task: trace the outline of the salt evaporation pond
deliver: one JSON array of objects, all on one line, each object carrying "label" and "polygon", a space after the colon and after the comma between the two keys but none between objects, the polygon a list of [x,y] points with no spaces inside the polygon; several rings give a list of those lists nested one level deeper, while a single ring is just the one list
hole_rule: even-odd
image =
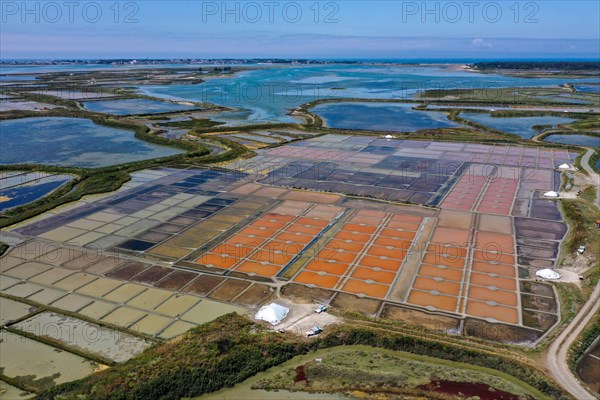
[{"label": "salt evaporation pond", "polygon": [[69,175],[56,175],[44,173],[28,173],[21,171],[7,171],[0,174],[0,211],[24,205],[36,200],[52,192],[72,179],[73,177]]},{"label": "salt evaporation pond", "polygon": [[600,137],[596,137],[587,135],[582,135],[574,134],[576,135],[566,134],[552,134],[544,138],[544,141],[564,144],[581,146],[592,147],[600,147]]},{"label": "salt evaporation pond", "polygon": [[571,118],[548,116],[524,117],[493,117],[492,115],[484,113],[461,113],[459,117],[505,132],[515,134],[524,138],[529,139],[539,133],[532,128],[535,126],[543,125],[550,126],[554,126],[571,123],[576,120]]},{"label": "salt evaporation pond", "polygon": [[14,326],[19,329],[40,336],[46,336],[72,347],[104,357],[117,362],[124,362],[138,354],[152,344],[147,341],[126,333],[115,331],[86,321],[50,312],[42,312]]},{"label": "salt evaporation pond", "polygon": [[0,121],[0,139],[2,143],[0,150],[0,159],[2,164],[36,164],[69,166],[94,168],[175,155],[183,152],[174,148],[152,144],[136,138],[133,131],[109,127],[97,124],[87,119],[56,117],[33,117],[19,119]]}]

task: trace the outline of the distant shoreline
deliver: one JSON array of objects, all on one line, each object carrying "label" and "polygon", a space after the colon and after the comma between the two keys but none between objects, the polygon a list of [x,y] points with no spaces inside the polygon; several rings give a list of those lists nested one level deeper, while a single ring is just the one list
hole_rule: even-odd
[{"label": "distant shoreline", "polygon": [[290,65],[325,65],[329,64],[386,65],[470,65],[482,63],[588,63],[598,61],[591,59],[502,59],[498,60],[484,59],[359,59],[304,59],[284,58],[280,59],[274,58],[239,58],[177,59],[129,59],[115,58],[113,59],[8,59],[0,60],[0,66],[60,66],[102,65],[111,66],[134,67],[167,65],[172,66],[203,66],[219,64],[236,65],[259,65],[263,66]]}]

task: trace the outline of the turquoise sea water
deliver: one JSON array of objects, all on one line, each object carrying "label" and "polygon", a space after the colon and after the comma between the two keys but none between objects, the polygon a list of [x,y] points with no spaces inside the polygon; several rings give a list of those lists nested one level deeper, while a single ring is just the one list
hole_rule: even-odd
[{"label": "turquoise sea water", "polygon": [[245,109],[243,113],[224,114],[216,119],[231,123],[299,122],[288,114],[290,110],[301,104],[321,98],[358,98],[411,99],[418,91],[430,89],[459,89],[546,86],[554,86],[568,82],[575,82],[579,80],[551,79],[530,79],[488,74],[481,74],[441,67],[410,65],[310,65],[308,66],[275,66],[242,72],[233,77],[209,79],[201,85],[146,86],[140,89],[143,93],[166,98],[210,102],[226,106]]},{"label": "turquoise sea water", "polygon": [[0,159],[2,164],[19,164],[23,163],[85,167],[99,167],[173,155],[182,151],[168,147],[156,145],[137,139],[132,131],[112,128],[96,124],[88,119],[45,117],[35,117],[19,119],[0,121]]}]

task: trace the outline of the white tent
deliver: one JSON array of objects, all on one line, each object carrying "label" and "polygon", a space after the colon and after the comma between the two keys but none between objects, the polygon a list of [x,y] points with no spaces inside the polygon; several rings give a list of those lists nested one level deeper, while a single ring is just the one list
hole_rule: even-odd
[{"label": "white tent", "polygon": [[555,197],[553,198],[559,197],[559,194],[557,192],[553,191],[548,191],[550,192],[545,192],[544,195],[546,197]]},{"label": "white tent", "polygon": [[273,325],[278,325],[287,315],[290,309],[275,303],[271,303],[271,304],[264,306],[256,313],[255,318],[258,320],[262,320],[267,322]]},{"label": "white tent", "polygon": [[569,165],[565,163],[566,164],[562,164],[557,168],[562,169],[570,169],[570,166]]},{"label": "white tent", "polygon": [[560,274],[550,269],[544,269],[536,272],[536,276],[537,276],[544,279],[556,280],[561,278]]}]

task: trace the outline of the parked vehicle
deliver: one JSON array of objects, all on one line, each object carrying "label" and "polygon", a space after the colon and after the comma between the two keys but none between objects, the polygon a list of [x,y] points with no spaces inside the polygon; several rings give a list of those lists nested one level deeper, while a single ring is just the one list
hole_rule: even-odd
[{"label": "parked vehicle", "polygon": [[585,251],[586,247],[583,245],[582,245],[578,248],[577,252],[580,254],[583,254]]},{"label": "parked vehicle", "polygon": [[328,310],[327,306],[323,305],[320,306],[314,311],[318,314],[323,313],[321,312],[326,312]]},{"label": "parked vehicle", "polygon": [[323,332],[323,329],[318,326],[317,326],[306,332],[306,337],[309,337],[317,335]]}]

